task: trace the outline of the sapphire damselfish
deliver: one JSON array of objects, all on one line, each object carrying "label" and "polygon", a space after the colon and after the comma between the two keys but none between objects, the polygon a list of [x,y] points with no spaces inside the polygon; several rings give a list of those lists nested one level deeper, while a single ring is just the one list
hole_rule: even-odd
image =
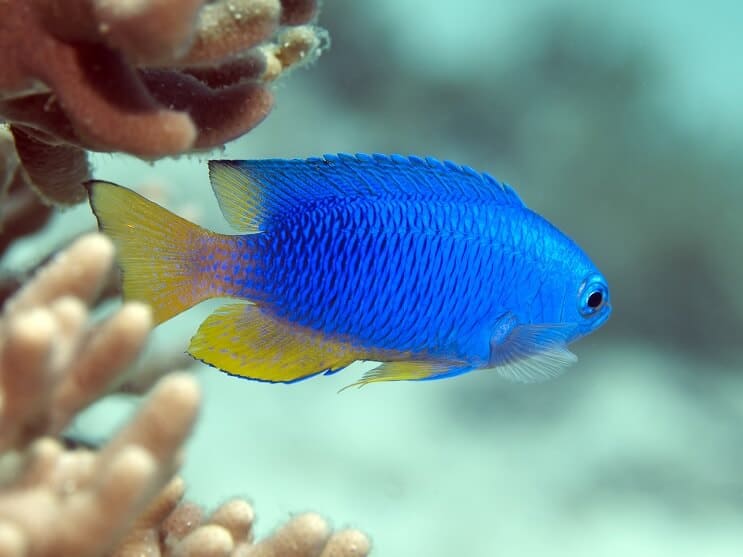
[{"label": "sapphire damselfish", "polygon": [[209,163],[210,182],[226,220],[240,235],[222,235],[200,228],[125,188],[102,181],[88,182],[91,203],[101,229],[116,243],[125,298],[151,304],[157,324],[212,296],[233,299],[206,318],[189,344],[190,355],[227,373],[255,380],[286,383],[341,369],[360,359],[382,362],[355,385],[379,381],[437,379],[488,368],[510,379],[527,382],[553,377],[576,359],[566,345],[602,325],[611,313],[607,280],[574,241],[524,205],[513,189],[486,174],[452,163],[417,157],[339,154],[301,160],[214,160]]}]

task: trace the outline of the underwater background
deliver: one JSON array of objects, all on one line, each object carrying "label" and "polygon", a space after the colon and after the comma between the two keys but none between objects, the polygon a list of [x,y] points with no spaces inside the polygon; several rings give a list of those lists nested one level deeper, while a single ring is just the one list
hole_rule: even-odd
[{"label": "underwater background", "polygon": [[[532,386],[508,383],[491,373],[474,373],[444,381],[382,384],[336,394],[339,389],[361,377],[364,366],[288,386],[242,381],[207,368],[197,370],[206,395],[202,418],[189,445],[184,473],[192,500],[213,506],[236,494],[251,498],[258,514],[259,535],[297,511],[319,510],[338,527],[355,526],[371,534],[375,555],[726,556],[743,555],[743,349],[741,345],[743,254],[743,143],[742,4],[726,0],[700,5],[690,2],[516,2],[463,0],[454,4],[413,0],[325,1],[319,21],[332,36],[332,46],[310,70],[300,70],[278,85],[276,107],[265,123],[212,157],[242,158],[301,157],[329,152],[384,152],[432,156],[470,165],[514,186],[527,204],[577,240],[608,278],[615,312],[605,327],[573,346],[580,362],[560,379]],[[229,233],[208,184],[204,155],[148,164],[119,155],[95,156],[96,177],[162,193],[161,203],[207,227]],[[104,437],[136,404],[122,397],[99,404],[81,417],[74,429],[84,435]],[[183,345],[218,300],[183,314],[157,329],[152,345]],[[45,236],[50,243],[60,229],[89,228],[95,223],[88,207],[79,207],[60,216]],[[10,254],[19,261],[38,247],[24,244]]]}]

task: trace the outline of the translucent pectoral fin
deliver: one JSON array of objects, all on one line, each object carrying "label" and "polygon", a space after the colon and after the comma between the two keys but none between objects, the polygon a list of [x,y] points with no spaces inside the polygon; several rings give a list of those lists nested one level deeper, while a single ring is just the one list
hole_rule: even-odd
[{"label": "translucent pectoral fin", "polygon": [[192,339],[188,351],[193,357],[230,374],[261,381],[290,383],[327,371],[336,371],[351,364],[358,359],[363,359],[364,355],[349,344],[330,340],[315,332],[303,330],[273,317],[254,305],[240,303],[223,306],[210,315],[201,325],[197,333]]},{"label": "translucent pectoral fin", "polygon": [[577,361],[577,357],[570,350],[564,347],[555,347],[540,353],[527,356],[507,362],[496,367],[496,371],[503,377],[511,381],[525,383],[542,382],[561,375],[568,367]]},{"label": "translucent pectoral fin", "polygon": [[343,390],[356,386],[360,387],[370,383],[390,381],[404,381],[431,380],[454,376],[470,371],[472,367],[462,362],[439,361],[433,360],[401,360],[385,362],[365,374],[360,380],[343,388]]},{"label": "translucent pectoral fin", "polygon": [[541,382],[556,377],[577,361],[577,357],[567,347],[567,341],[575,328],[568,324],[514,325],[509,331],[503,331],[503,335],[492,340],[489,367],[494,368],[500,375],[508,380],[525,383]]}]

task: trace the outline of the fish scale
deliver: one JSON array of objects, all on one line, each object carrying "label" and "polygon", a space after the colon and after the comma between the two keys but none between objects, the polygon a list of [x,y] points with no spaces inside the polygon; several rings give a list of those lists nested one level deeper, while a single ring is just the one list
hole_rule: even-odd
[{"label": "fish scale", "polygon": [[[309,207],[307,214],[297,213],[279,225],[288,229],[304,231],[291,242],[284,242],[285,235],[273,229],[266,230],[266,236],[278,238],[275,243],[267,242],[267,249],[279,252],[289,250],[290,257],[281,257],[273,253],[266,258],[281,261],[268,284],[276,288],[272,292],[277,314],[290,320],[331,333],[349,334],[360,340],[362,345],[416,352],[424,351],[433,338],[450,338],[459,327],[472,329],[481,316],[472,310],[480,306],[488,310],[487,299],[481,299],[474,287],[482,277],[494,271],[495,257],[482,249],[482,238],[465,244],[453,237],[458,227],[457,220],[474,218],[462,208],[451,204],[451,218],[445,218],[446,230],[421,234],[422,213],[431,213],[430,209],[416,202],[409,203],[417,210],[411,211],[402,203],[380,204],[367,204],[355,213],[364,217],[356,228],[335,226],[334,219],[317,219],[317,213],[333,215],[349,213],[350,209],[328,211],[327,207]],[[306,272],[314,268],[326,269],[327,262],[342,258],[344,254],[354,254],[354,259],[349,260],[346,286],[333,280],[333,274]],[[433,308],[419,301],[430,299],[420,291],[418,284],[431,283],[434,290],[452,292],[451,296],[441,298],[433,313],[420,313],[421,309]],[[365,225],[403,214],[413,215],[383,234],[370,235]],[[377,299],[384,299],[389,288],[396,294],[391,304],[372,304]],[[418,320],[435,325],[424,331],[415,330]],[[434,259],[443,266],[439,269],[420,263]],[[461,316],[460,300],[466,300],[467,315]],[[389,329],[404,331],[394,340]],[[403,308],[398,319],[384,311],[398,311]],[[444,254],[440,260],[433,254]],[[326,302],[318,305],[317,298]]]}]

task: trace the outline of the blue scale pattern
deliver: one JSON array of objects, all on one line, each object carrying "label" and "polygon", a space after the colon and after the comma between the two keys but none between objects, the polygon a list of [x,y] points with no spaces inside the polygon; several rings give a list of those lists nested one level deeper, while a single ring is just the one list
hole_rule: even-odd
[{"label": "blue scale pattern", "polygon": [[545,221],[526,208],[448,201],[388,200],[333,198],[310,204],[269,227],[261,236],[267,265],[264,298],[276,314],[292,322],[343,338],[351,338],[365,348],[407,351],[427,356],[481,362],[488,360],[490,336],[497,318],[507,311],[520,311],[524,299],[533,299],[537,285],[529,280],[533,257]]}]

